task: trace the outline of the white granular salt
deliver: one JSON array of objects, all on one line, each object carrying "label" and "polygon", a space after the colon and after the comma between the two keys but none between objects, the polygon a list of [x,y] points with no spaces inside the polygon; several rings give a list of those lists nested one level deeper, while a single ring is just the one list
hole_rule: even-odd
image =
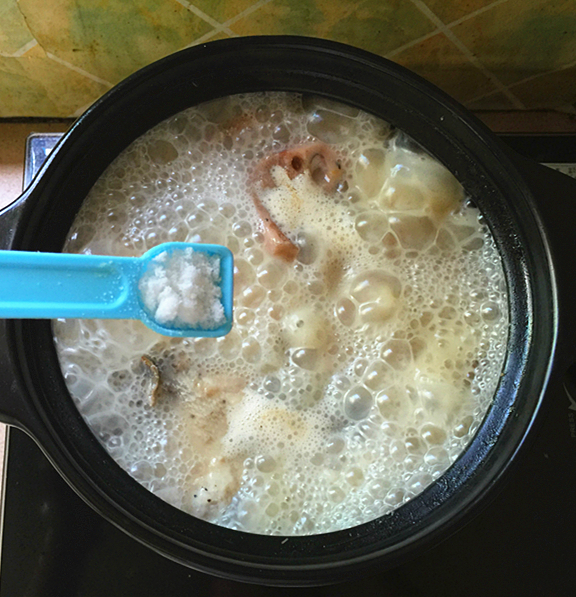
[{"label": "white granular salt", "polygon": [[169,253],[164,251],[154,258],[149,269],[140,280],[139,287],[144,304],[155,320],[160,324],[178,327],[198,327],[211,330],[222,324],[225,320],[223,307],[221,301],[222,294],[220,286],[220,259],[217,255],[209,256],[187,248]]}]

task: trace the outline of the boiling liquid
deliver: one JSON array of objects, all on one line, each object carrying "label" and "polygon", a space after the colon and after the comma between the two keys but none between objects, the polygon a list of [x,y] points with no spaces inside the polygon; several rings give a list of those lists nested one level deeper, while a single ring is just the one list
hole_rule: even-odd
[{"label": "boiling liquid", "polygon": [[[60,320],[54,323],[56,344],[66,383],[82,416],[113,458],[144,486],[178,508],[220,525],[255,533],[295,535],[329,532],[367,522],[402,505],[439,477],[464,450],[491,404],[505,356],[508,318],[505,279],[497,249],[477,209],[465,201],[459,183],[439,164],[379,119],[348,107],[291,93],[246,94],[192,108],[157,125],[120,155],[95,185],[77,217],[64,248],[69,252],[136,256],[164,241],[222,243],[235,255],[235,323],[231,334],[221,339],[173,339],[161,337],[135,321]],[[258,173],[263,159],[293,146],[318,140],[331,144],[344,174],[335,192],[325,192],[309,172],[290,180],[280,166],[270,169],[274,185],[258,187]],[[300,251],[292,263],[267,254],[254,199],[254,188],[273,219]],[[161,380],[150,405],[154,382],[142,359],[144,354],[156,364]]]}]

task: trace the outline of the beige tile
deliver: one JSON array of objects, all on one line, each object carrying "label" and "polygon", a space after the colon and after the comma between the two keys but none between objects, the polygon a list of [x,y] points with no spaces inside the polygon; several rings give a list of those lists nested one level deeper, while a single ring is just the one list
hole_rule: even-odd
[{"label": "beige tile", "polygon": [[17,0],[0,0],[0,55],[11,55],[15,53],[28,43],[34,40],[27,26],[23,16],[18,8]]},{"label": "beige tile", "polygon": [[94,81],[48,58],[39,46],[19,58],[8,58],[0,57],[0,89],[2,93],[2,100],[0,104],[0,117],[68,117],[81,107],[94,101],[109,89],[107,85]]},{"label": "beige tile", "polygon": [[453,27],[452,30],[468,49],[473,52],[477,59],[503,83],[508,85],[531,76],[557,69],[576,61],[576,7],[573,0],[522,0],[522,2],[512,0],[496,6]]},{"label": "beige tile", "polygon": [[188,45],[211,30],[212,26],[174,0],[141,0],[134,2],[123,0],[61,0],[47,4],[45,0],[19,0],[19,5],[36,40],[46,51],[75,66],[111,83],[116,83],[140,68]]},{"label": "beige tile", "polygon": [[277,34],[308,35],[346,43],[382,55],[434,30],[434,26],[412,3],[401,0],[365,0],[361,1],[333,0],[274,0],[229,27],[236,33],[242,35]]},{"label": "beige tile", "polygon": [[432,83],[436,85],[460,102],[466,102],[485,93],[496,90],[494,85],[480,70],[470,63],[466,56],[443,34],[439,33],[395,55],[393,60],[415,72]]}]

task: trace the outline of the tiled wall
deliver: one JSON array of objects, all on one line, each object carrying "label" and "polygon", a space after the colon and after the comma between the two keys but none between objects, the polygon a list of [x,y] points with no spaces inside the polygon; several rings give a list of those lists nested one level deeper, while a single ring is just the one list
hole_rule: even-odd
[{"label": "tiled wall", "polygon": [[513,110],[551,108],[576,113],[576,0],[192,0],[64,0],[0,0],[0,117],[23,116],[63,117],[77,115],[118,81],[144,65],[187,46],[219,38],[263,34],[291,34],[315,36],[349,43],[395,60],[432,81],[470,108]]}]

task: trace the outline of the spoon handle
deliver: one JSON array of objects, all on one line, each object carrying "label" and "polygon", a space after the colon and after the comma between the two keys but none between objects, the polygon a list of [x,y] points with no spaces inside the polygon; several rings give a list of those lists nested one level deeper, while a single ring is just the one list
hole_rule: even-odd
[{"label": "spoon handle", "polygon": [[0,251],[0,318],[34,319],[39,318],[138,318],[138,292],[131,286],[137,282],[142,264],[138,258],[74,254],[16,251]]}]

